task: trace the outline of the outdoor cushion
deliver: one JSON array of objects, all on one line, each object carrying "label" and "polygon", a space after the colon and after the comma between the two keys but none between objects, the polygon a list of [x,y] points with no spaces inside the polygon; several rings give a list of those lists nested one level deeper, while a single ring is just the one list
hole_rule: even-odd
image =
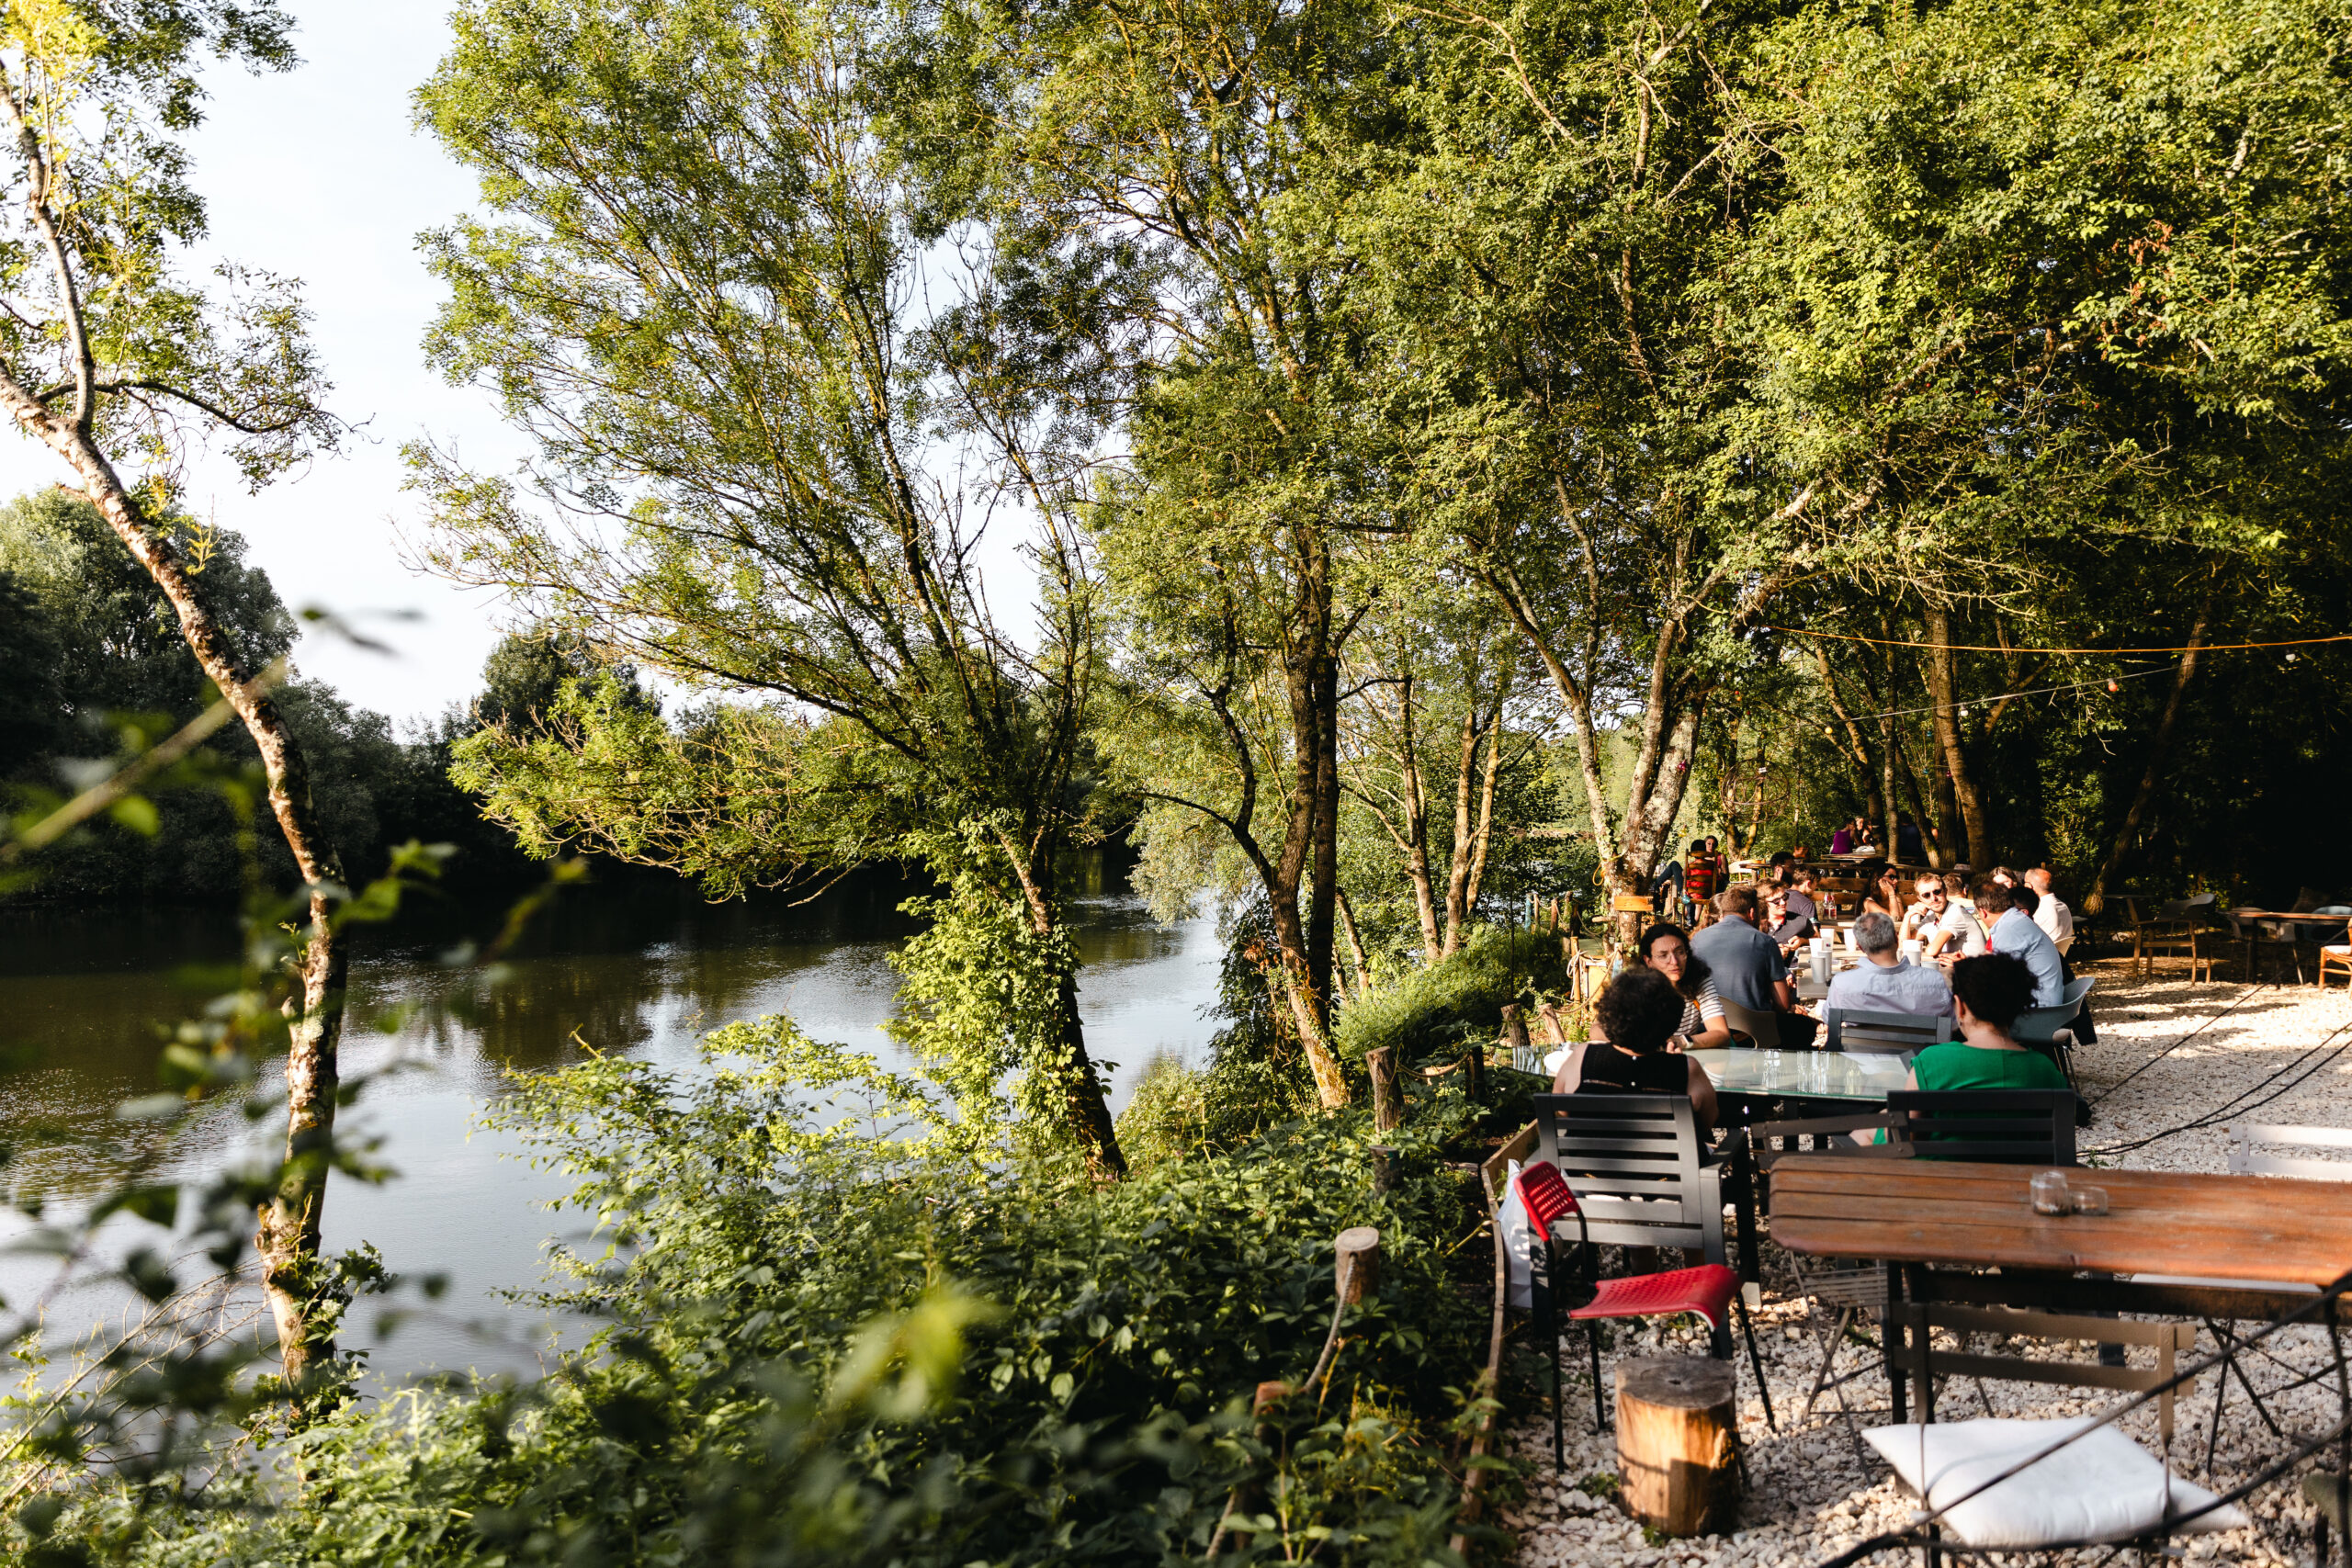
[{"label": "outdoor cushion", "polygon": [[[2052,1420],[1995,1419],[1882,1427],[1864,1433],[1867,1440],[1932,1508],[1962,1497],[1993,1477],[2075,1432],[2086,1435],[2014,1476],[1951,1507],[1942,1521],[1962,1541],[1980,1548],[2030,1549],[2073,1540],[2118,1541],[2154,1533],[2163,1522],[2167,1487],[2175,1517],[2211,1505],[2217,1495],[2169,1474],[2161,1462],[2111,1426],[2090,1431],[2095,1416]],[[2172,1528],[2175,1534],[2219,1531],[2245,1526],[2249,1517],[2236,1506],[2225,1506]],[[1922,1482],[1923,1444],[1927,1483]]]}]

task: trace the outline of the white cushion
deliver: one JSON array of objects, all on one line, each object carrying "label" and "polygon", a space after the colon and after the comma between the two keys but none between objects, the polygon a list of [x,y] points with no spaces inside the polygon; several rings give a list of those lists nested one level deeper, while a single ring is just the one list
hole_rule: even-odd
[{"label": "white cushion", "polygon": [[[1863,1436],[1932,1509],[1965,1496],[1986,1481],[2075,1432],[2086,1436],[1998,1484],[1951,1507],[1942,1521],[1964,1542],[1981,1548],[2030,1549],[2069,1540],[2117,1541],[2153,1533],[2165,1519],[2167,1493],[2175,1517],[2214,1503],[2217,1495],[2169,1474],[2161,1462],[2111,1426],[2090,1431],[2095,1416],[2050,1420],[1991,1419],[1878,1427]],[[2240,1529],[2250,1521],[2243,1509],[2228,1505],[2176,1528],[2177,1534]]]},{"label": "white cushion", "polygon": [[2341,956],[2352,956],[2352,943],[2343,944],[2328,945],[2324,948],[2325,952]]}]

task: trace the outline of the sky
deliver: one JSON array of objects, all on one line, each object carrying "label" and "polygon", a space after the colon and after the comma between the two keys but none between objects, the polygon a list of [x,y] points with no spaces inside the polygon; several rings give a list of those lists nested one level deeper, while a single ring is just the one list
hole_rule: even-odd
[{"label": "sky", "polygon": [[[262,76],[216,70],[207,122],[192,139],[196,184],[210,203],[210,256],[199,252],[199,276],[216,255],[302,279],[337,414],[367,429],[347,449],[249,497],[232,465],[199,457],[186,474],[189,509],[246,536],[249,561],[266,569],[288,606],[327,608],[398,651],[388,659],[313,628],[295,652],[300,671],[334,684],[348,700],[402,720],[430,715],[476,691],[481,665],[500,632],[498,601],[411,572],[401,562],[401,525],[418,515],[417,498],[401,492],[401,444],[428,434],[479,468],[510,465],[524,450],[482,391],[448,387],[424,362],[420,344],[441,293],[423,265],[414,240],[472,205],[474,181],[412,125],[411,94],[434,68],[447,41],[447,0],[288,0],[305,63],[290,73]],[[21,434],[0,442],[0,497],[69,479],[61,460]],[[390,610],[416,612],[415,621],[373,618]]]}]

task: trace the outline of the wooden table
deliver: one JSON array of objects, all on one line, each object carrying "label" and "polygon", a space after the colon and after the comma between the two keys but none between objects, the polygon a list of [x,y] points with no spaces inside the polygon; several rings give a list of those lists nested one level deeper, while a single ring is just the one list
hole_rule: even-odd
[{"label": "wooden table", "polygon": [[[2310,912],[2272,911],[2251,908],[2240,908],[2224,911],[2224,918],[2230,921],[2236,938],[2244,949],[2247,984],[2257,983],[2255,956],[2259,939],[2254,930],[2257,922],[2267,920],[2342,926],[2346,924],[2347,917],[2342,914],[2324,914]],[[2301,981],[2300,951],[2294,950],[2294,955]],[[2291,951],[2296,943],[2288,942]]]},{"label": "wooden table", "polygon": [[[1772,1167],[1770,1201],[1772,1239],[1799,1255],[1874,1258],[1889,1265],[1889,1303],[1905,1299],[2078,1313],[2107,1311],[2224,1320],[2268,1320],[2311,1306],[2307,1287],[2327,1286],[2352,1269],[2352,1184],[2261,1177],[2080,1168],[2069,1179],[2109,1193],[2109,1215],[2041,1217],[2030,1205],[2031,1167],[1926,1160],[1895,1161],[1821,1155],[1788,1155]],[[2079,1273],[2173,1276],[2188,1283],[2075,1276]],[[1899,1375],[1894,1388],[1895,1421],[1905,1420]],[[2334,1307],[2337,1323],[2352,1322],[2341,1300]]]}]

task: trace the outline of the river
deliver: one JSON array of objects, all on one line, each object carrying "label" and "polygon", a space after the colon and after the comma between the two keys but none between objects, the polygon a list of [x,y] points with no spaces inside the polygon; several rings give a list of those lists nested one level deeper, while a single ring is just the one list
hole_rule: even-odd
[{"label": "river", "polygon": [[[808,1033],[894,1057],[897,1047],[879,1031],[896,993],[888,954],[914,928],[895,908],[908,889],[888,877],[864,876],[797,908],[776,899],[714,906],[662,883],[566,894],[516,947],[502,986],[480,988],[458,1010],[422,1006],[448,992],[452,976],[436,961],[457,937],[494,930],[503,903],[424,910],[356,942],[344,1071],[370,1079],[345,1128],[380,1139],[377,1157],[399,1174],[381,1187],[334,1179],[325,1211],[330,1249],[373,1242],[395,1271],[447,1273],[450,1286],[439,1303],[385,1332],[377,1312],[356,1312],[344,1342],[368,1351],[375,1379],[393,1382],[430,1369],[529,1372],[546,1338],[579,1328],[502,1294],[541,1283],[550,1238],[586,1239],[578,1213],[551,1208],[568,1189],[561,1176],[529,1168],[514,1138],[479,1124],[513,1074],[547,1071],[583,1059],[581,1045],[691,1070],[702,1033],[734,1020],[789,1012]],[[154,1091],[159,1032],[205,995],[200,970],[233,956],[235,933],[217,915],[187,910],[0,908],[0,1137],[17,1148],[12,1182],[39,1190],[66,1211],[124,1175],[193,1183],[283,1127],[254,1128],[225,1102],[165,1134],[113,1116],[121,1100]],[[1219,956],[1213,919],[1159,926],[1132,896],[1100,889],[1072,901],[1082,968],[1080,1005],[1092,1054],[1110,1064],[1115,1107],[1155,1055],[1204,1056]],[[54,1346],[121,1310],[119,1294],[85,1288],[51,1302],[46,1330]],[[53,1270],[45,1259],[0,1256],[0,1293],[18,1308]],[[119,1245],[144,1224],[124,1216],[109,1225]],[[413,1009],[388,1032],[363,1024]],[[0,1241],[28,1226],[11,1214]]]}]

